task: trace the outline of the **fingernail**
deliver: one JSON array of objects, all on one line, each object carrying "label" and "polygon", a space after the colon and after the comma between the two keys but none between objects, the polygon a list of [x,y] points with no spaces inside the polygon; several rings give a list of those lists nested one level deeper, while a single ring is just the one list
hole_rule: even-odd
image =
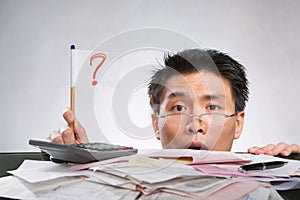
[{"label": "fingernail", "polygon": [[64,114],[64,116],[66,120],[67,122],[68,120],[68,124],[69,123],[74,121],[74,115],[70,113],[66,113],[68,114]]},{"label": "fingernail", "polygon": [[257,150],[255,153],[256,155],[264,153],[261,151],[263,150]]},{"label": "fingernail", "polygon": [[289,151],[286,150],[281,153],[286,156],[289,155]]}]

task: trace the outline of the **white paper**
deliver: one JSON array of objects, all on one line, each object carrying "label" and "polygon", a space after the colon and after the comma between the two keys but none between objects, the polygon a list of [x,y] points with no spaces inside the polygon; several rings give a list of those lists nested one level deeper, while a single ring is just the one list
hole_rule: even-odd
[{"label": "white paper", "polygon": [[156,183],[169,180],[180,177],[193,176],[200,176],[202,175],[193,168],[193,167],[172,161],[164,160],[159,160],[148,158],[140,157],[136,157],[138,158],[134,158],[134,161],[129,161],[129,163],[118,163],[108,164],[104,166],[103,165],[98,167],[93,168],[93,170],[105,171],[105,172],[117,175],[117,176],[126,177],[134,181],[138,184],[142,182],[152,183]]},{"label": "white paper", "polygon": [[23,186],[22,180],[18,179],[17,177],[11,176],[8,176],[0,178],[0,196],[2,197],[16,199],[30,199],[34,200],[37,199],[37,198],[33,192],[28,189],[27,188],[24,184]]},{"label": "white paper", "polygon": [[[184,149],[139,149],[137,154],[133,155],[115,158],[91,163],[83,164],[79,164],[71,167],[70,169],[74,171],[86,169],[102,165],[113,163],[123,162],[127,162],[132,159],[142,157],[163,158],[167,158],[174,159],[174,161],[180,161],[179,158],[190,158],[194,165],[195,164],[222,163],[227,162],[235,163],[244,162],[249,162],[252,160],[245,155],[236,154],[232,152],[211,151]],[[192,162],[187,162],[190,163]]]},{"label": "white paper", "polygon": [[0,196],[3,197],[19,199],[28,199],[33,200],[37,199],[54,200],[68,200],[79,199],[83,200],[96,199],[135,199],[139,194],[139,192],[117,188],[87,181],[83,179],[71,177],[67,178],[61,178],[53,180],[36,183],[29,183],[16,177],[12,176],[7,176],[9,177],[0,178],[0,184],[1,188],[0,192]]},{"label": "white paper", "polygon": [[250,161],[247,157],[238,155],[232,152],[224,151],[210,151],[202,150],[182,149],[143,149],[138,151],[138,156],[142,156],[160,158],[172,158],[191,157],[192,159],[192,163],[190,164],[202,164],[213,163],[217,163],[232,162],[230,163],[239,162],[246,162]]},{"label": "white paper", "polygon": [[76,50],[71,50],[71,86],[75,86],[79,73],[84,63],[87,60],[88,56],[93,52],[89,50],[80,50],[74,49]]},{"label": "white paper", "polygon": [[63,177],[80,176],[88,176],[93,172],[87,171],[69,171],[69,166],[65,164],[57,164],[50,161],[25,160],[24,161],[18,169],[11,171],[7,171],[10,173],[27,181],[28,182],[32,183],[50,180]]},{"label": "white paper", "polygon": [[283,179],[269,180],[269,181],[276,190],[282,190],[299,189],[300,187],[300,178],[290,178],[288,179]]}]

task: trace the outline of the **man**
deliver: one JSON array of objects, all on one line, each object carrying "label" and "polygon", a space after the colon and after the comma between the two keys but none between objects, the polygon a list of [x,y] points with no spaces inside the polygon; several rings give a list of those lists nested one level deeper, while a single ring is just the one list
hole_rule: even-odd
[{"label": "man", "polygon": [[[202,149],[230,151],[234,140],[240,137],[243,128],[245,115],[244,111],[249,92],[248,87],[248,82],[244,67],[236,61],[224,53],[215,50],[193,49],[189,49],[176,54],[166,56],[164,66],[155,72],[148,87],[148,92],[150,99],[150,103],[153,110],[152,119],[152,123],[156,136],[161,142],[163,148],[183,148]],[[52,142],[65,143],[84,143],[89,141],[83,128],[75,118],[71,111],[64,112],[64,117],[68,123],[75,123],[75,133],[70,129],[65,130],[62,134],[52,138]],[[294,152],[300,152],[300,147],[297,145],[288,145],[284,143],[280,143],[276,145],[267,145],[264,147],[252,147],[247,151],[258,154],[262,153],[273,155],[281,154],[286,156]]]},{"label": "man", "polygon": [[148,92],[150,97],[151,105],[154,111],[152,118],[153,126],[155,130],[157,138],[161,140],[163,148],[187,148],[200,149],[221,150],[230,151],[233,140],[239,138],[243,128],[245,103],[248,98],[248,83],[243,66],[239,64],[228,56],[217,51],[213,50],[205,50],[194,49],[181,52],[173,56],[167,56],[165,59],[165,68],[157,71],[152,78],[150,83]]}]

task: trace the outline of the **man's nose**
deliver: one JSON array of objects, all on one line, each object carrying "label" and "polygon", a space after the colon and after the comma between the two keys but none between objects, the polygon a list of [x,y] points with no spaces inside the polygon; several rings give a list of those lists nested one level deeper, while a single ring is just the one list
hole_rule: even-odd
[{"label": "man's nose", "polygon": [[188,132],[192,134],[200,133],[204,135],[206,134],[206,125],[204,121],[198,116],[193,116],[191,120],[187,125],[186,127]]}]

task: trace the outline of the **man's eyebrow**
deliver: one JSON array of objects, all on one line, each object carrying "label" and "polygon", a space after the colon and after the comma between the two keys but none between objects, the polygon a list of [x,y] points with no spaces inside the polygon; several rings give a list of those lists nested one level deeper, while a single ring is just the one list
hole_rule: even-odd
[{"label": "man's eyebrow", "polygon": [[201,99],[205,100],[209,100],[224,99],[225,97],[225,95],[223,94],[205,94],[207,95],[203,95],[202,94]]},{"label": "man's eyebrow", "polygon": [[[205,95],[201,95],[200,98],[203,100],[211,100],[224,99],[225,97],[225,95],[223,94],[203,94]],[[183,92],[173,92],[169,94],[167,98],[170,100],[171,99],[181,97],[187,97],[187,95]]]},{"label": "man's eyebrow", "polygon": [[167,98],[170,99],[181,97],[187,96],[182,92],[173,92],[169,94]]}]

